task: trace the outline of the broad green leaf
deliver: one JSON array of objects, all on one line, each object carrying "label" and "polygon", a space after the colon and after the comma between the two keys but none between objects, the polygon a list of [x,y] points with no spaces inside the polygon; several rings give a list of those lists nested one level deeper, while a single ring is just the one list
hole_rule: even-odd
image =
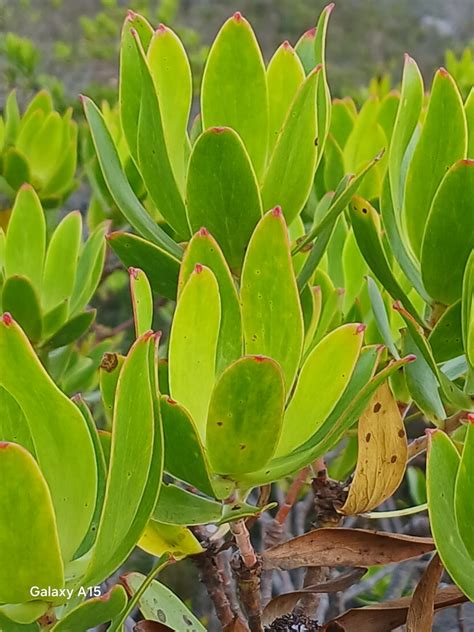
[{"label": "broad green leaf", "polygon": [[332,104],[331,121],[330,132],[341,149],[344,149],[346,143],[353,128],[356,117],[355,105],[349,96],[342,99],[333,99]]},{"label": "broad green leaf", "polygon": [[392,136],[399,105],[400,101],[400,94],[394,90],[390,92],[381,100],[377,120],[381,126],[385,134],[386,139],[390,141]]},{"label": "broad green leaf", "polygon": [[471,367],[474,367],[474,253],[471,254],[466,265],[463,282],[462,313],[462,333],[464,350],[468,361]]},{"label": "broad green leaf", "polygon": [[246,354],[251,355],[259,354],[273,358],[281,365],[285,378],[286,393],[290,392],[295,379],[301,356],[304,336],[303,318],[290,254],[288,232],[280,209],[278,207],[266,213],[257,226],[249,243],[242,274],[241,291],[242,315]]},{"label": "broad green leaf", "polygon": [[372,205],[360,197],[354,196],[349,207],[352,225],[358,246],[370,269],[392,298],[400,300],[412,316],[421,324],[422,321],[416,309],[407,296],[397,279],[391,267],[383,246],[379,215]]},{"label": "broad green leaf", "polygon": [[145,18],[130,10],[125,19],[121,34],[120,55],[119,100],[121,126],[131,154],[137,163],[138,157],[138,127],[143,87],[141,76],[140,66],[132,30],[138,35],[146,51],[153,35],[153,29]]},{"label": "broad green leaf", "polygon": [[42,320],[41,309],[37,292],[28,278],[24,276],[15,275],[7,278],[3,287],[2,296],[2,308],[11,314],[22,328],[30,340],[35,343],[40,340],[42,332]]},{"label": "broad green leaf", "polygon": [[[172,629],[179,630],[183,632],[206,632],[205,628],[174,593],[164,585],[155,580],[153,580],[140,599],[139,604],[140,609],[145,619],[165,624]],[[146,576],[139,573],[129,573],[124,578],[125,585],[132,594],[138,591]]]},{"label": "broad green leaf", "polygon": [[238,134],[230,128],[217,127],[209,129],[200,136],[193,147],[188,170],[186,199],[189,222],[193,233],[204,225],[216,239],[223,251],[230,268],[236,272],[240,272],[245,251],[252,232],[262,214],[262,205],[255,175],[245,148]]},{"label": "broad green leaf", "polygon": [[221,316],[219,336],[217,348],[216,370],[218,375],[232,362],[242,355],[242,327],[239,298],[237,293],[236,286],[222,252],[217,242],[205,228],[201,228],[192,238],[186,249],[181,266],[178,287],[179,296],[197,264],[206,265],[214,274],[218,283],[221,302]]},{"label": "broad green leaf", "polygon": [[277,50],[270,61],[267,70],[267,80],[269,111],[269,144],[268,151],[271,156],[288,112],[299,87],[305,78],[305,73],[302,65],[296,52],[286,40]]},{"label": "broad green leaf", "polygon": [[137,338],[151,329],[153,318],[153,298],[151,288],[148,280],[145,274],[141,269],[129,267],[131,297],[135,327],[135,334]]},{"label": "broad green leaf", "polygon": [[53,334],[66,322],[69,311],[69,299],[65,299],[43,315],[43,338],[47,339]]},{"label": "broad green leaf", "polygon": [[76,211],[68,214],[59,224],[52,235],[46,254],[42,286],[42,303],[45,310],[50,310],[71,296],[73,291],[77,269],[82,230],[82,218],[80,212]]},{"label": "broad green leaf", "polygon": [[407,463],[408,449],[406,433],[398,404],[386,381],[375,392],[359,420],[358,429],[358,451],[357,466],[350,487],[348,496],[340,512],[346,515],[355,515],[373,510],[395,493],[403,479]]},{"label": "broad green leaf", "polygon": [[124,363],[125,356],[115,353],[105,353],[99,368],[99,378],[100,390],[105,413],[108,420],[112,420],[117,385],[118,379]]},{"label": "broad green leaf", "polygon": [[393,339],[389,320],[383,298],[376,284],[369,275],[367,278],[367,288],[377,328],[385,344],[394,358],[396,359],[400,359],[398,352]]},{"label": "broad green leaf", "polygon": [[448,436],[440,431],[436,431],[431,436],[428,453],[427,472],[427,487],[430,524],[438,553],[449,575],[470,600],[474,600],[474,579],[472,571],[473,562],[460,535],[455,515],[455,486],[460,464],[460,457],[456,448]]},{"label": "broad green leaf", "polygon": [[53,349],[65,346],[75,341],[86,333],[94,321],[96,314],[96,309],[91,309],[80,313],[69,320],[56,331],[53,336],[44,343],[46,347]]},{"label": "broad green leaf", "polygon": [[[6,620],[9,625],[5,626],[5,632],[23,632],[25,628],[24,626],[28,626],[24,632],[30,632],[35,621],[42,616],[49,610],[50,606],[47,602],[38,600],[19,604],[8,604],[0,607],[0,616],[4,615]],[[39,627],[36,625],[32,630],[38,631]],[[0,619],[2,624],[4,620]]]},{"label": "broad green leaf", "polygon": [[180,39],[173,31],[161,23],[153,36],[147,51],[147,57],[150,70],[158,97],[164,132],[168,153],[176,181],[183,194],[185,186],[187,141],[187,128],[192,98],[192,82],[191,71],[187,55]]},{"label": "broad green leaf", "polygon": [[189,413],[175,401],[163,395],[160,401],[165,447],[165,456],[164,469],[172,476],[195,487],[209,496],[214,496],[214,490],[210,478],[208,461],[198,431]]},{"label": "broad green leaf", "polygon": [[278,364],[271,358],[260,356],[246,356],[237,361],[226,369],[215,385],[210,402],[206,430],[206,447],[212,467],[217,473],[236,475],[253,471],[264,465],[273,455],[279,440],[283,417],[285,394],[283,374]]},{"label": "broad green leaf", "polygon": [[89,527],[95,504],[97,481],[96,465],[93,447],[87,427],[81,414],[76,407],[54,384],[34,353],[25,335],[9,315],[5,314],[0,324],[0,383],[17,401],[26,416],[34,445],[38,463],[50,489],[58,526],[62,555],[65,562],[71,559]]},{"label": "broad green leaf", "polygon": [[94,146],[106,185],[116,205],[127,220],[143,237],[148,239],[171,255],[180,258],[182,250],[170,236],[154,222],[135,194],[123,171],[117,150],[111,135],[108,129],[103,116],[97,107],[90,99],[83,97],[82,102],[91,133]]},{"label": "broad green leaf", "polygon": [[315,45],[314,45],[316,33],[316,26],[303,33],[295,46],[295,50],[299,57],[303,66],[304,70],[307,76],[316,66],[315,51]]},{"label": "broad green leaf", "polygon": [[17,402],[4,388],[0,387],[0,441],[5,441],[15,443],[20,445],[27,449],[35,457],[35,452],[33,443],[27,420],[22,410]]},{"label": "broad green leaf", "polygon": [[122,585],[114,585],[110,591],[99,597],[92,597],[66,613],[52,628],[51,632],[83,632],[109,622],[121,613],[127,603],[127,594]]},{"label": "broad green leaf", "polygon": [[[302,368],[292,397],[285,414],[282,432],[277,451],[277,457],[287,454],[310,438],[326,420],[335,407],[351,380],[361,349],[364,327],[357,324],[349,324],[338,328],[322,339],[308,356]],[[314,398],[314,393],[318,393],[318,397]]]},{"label": "broad green leaf", "polygon": [[137,48],[138,64],[140,69],[142,88],[140,113],[138,125],[138,164],[141,175],[152,200],[158,210],[165,220],[176,232],[180,238],[187,238],[189,234],[189,228],[183,199],[174,174],[168,151],[159,102],[144,50],[140,42],[140,38],[135,33],[134,37]]},{"label": "broad green leaf", "polygon": [[461,297],[464,270],[469,256],[474,248],[474,160],[463,160],[454,164],[444,177],[435,195],[427,220],[421,251],[421,269],[424,284],[429,294],[436,300],[445,304],[451,304]]},{"label": "broad green leaf", "polygon": [[439,392],[439,382],[436,375],[426,360],[409,331],[402,332],[402,344],[404,353],[410,353],[416,355],[416,360],[405,367],[406,382],[409,393],[422,412],[432,421],[437,425],[441,425],[446,416]]},{"label": "broad green leaf", "polygon": [[336,189],[338,184],[344,176],[345,172],[344,157],[342,150],[332,135],[329,133],[325,147],[324,160],[322,164],[324,172],[324,181],[325,189],[331,191]]},{"label": "broad green leaf", "polygon": [[468,139],[467,158],[474,158],[474,88],[471,88],[469,95],[465,103],[465,110],[468,132]]},{"label": "broad green leaf", "polygon": [[[161,489],[159,498],[153,514],[153,520],[166,524],[187,526],[214,523],[218,523],[221,517],[223,508],[222,504],[217,502],[192,493],[174,485],[168,485],[164,484]],[[166,449],[172,449],[172,446]]]},{"label": "broad green leaf", "polygon": [[425,225],[435,193],[448,168],[455,162],[465,157],[467,146],[467,129],[462,100],[454,80],[443,68],[436,73],[433,83],[426,118],[406,176],[406,186],[403,211],[406,230],[414,253],[419,257],[422,244]]},{"label": "broad green leaf", "polygon": [[17,194],[8,226],[6,238],[5,265],[7,276],[18,275],[26,276],[38,291],[41,286],[45,251],[46,231],[44,213],[38,196],[30,185],[24,185]]},{"label": "broad green leaf", "polygon": [[0,603],[15,603],[32,601],[30,590],[32,586],[61,588],[64,583],[63,568],[53,506],[48,486],[37,463],[26,449],[16,443],[0,442],[0,476],[2,483],[0,490],[0,545],[2,553],[2,571],[0,575]]},{"label": "broad green leaf", "polygon": [[102,574],[102,569],[118,566],[121,562],[119,551],[132,525],[145,489],[152,459],[155,428],[152,386],[150,375],[150,334],[136,340],[124,363],[118,379],[114,408],[111,451],[105,498],[90,566],[87,575],[88,579]]},{"label": "broad green leaf", "polygon": [[[36,622],[34,622],[27,624],[20,624],[16,623],[12,620],[2,613],[11,609],[8,605],[7,607],[0,608],[0,625],[3,632],[39,632],[40,628]],[[39,617],[48,609],[48,604],[43,602],[44,606],[44,610],[39,609]],[[35,609],[38,604],[34,604]]]},{"label": "broad green leaf", "polygon": [[71,297],[71,302],[70,315],[74,316],[86,306],[94,294],[101,277],[105,258],[105,252],[106,248],[105,235],[109,224],[105,222],[98,225],[85,244],[79,257],[75,279],[74,288]]},{"label": "broad green leaf", "polygon": [[263,180],[262,191],[263,208],[267,209],[277,206],[281,207],[287,223],[291,224],[301,211],[309,196],[313,183],[318,149],[316,143],[317,128],[315,106],[316,91],[320,74],[320,68],[313,71],[299,88],[279,134],[276,144]]},{"label": "broad green leaf", "polygon": [[8,147],[10,145],[14,143],[18,133],[21,121],[21,118],[16,95],[16,91],[14,88],[8,95],[5,102],[4,111],[5,129],[4,146]]},{"label": "broad green leaf", "polygon": [[[235,13],[222,27],[212,45],[203,74],[201,94],[201,107],[204,129],[217,126],[231,127],[241,138],[251,160],[258,178],[262,176],[267,154],[268,132],[268,111],[266,77],[262,55],[250,24],[240,13]],[[212,231],[218,240],[218,235]]]},{"label": "broad green leaf", "polygon": [[190,529],[184,526],[160,523],[154,520],[150,520],[143,532],[137,545],[151,555],[158,557],[168,553],[172,555],[174,559],[179,560],[189,556],[198,554],[203,552],[203,548]]},{"label": "broad green leaf", "polygon": [[400,217],[404,193],[404,179],[406,175],[403,169],[403,161],[409,145],[418,123],[423,104],[424,96],[423,79],[416,62],[406,53],[402,81],[401,92],[397,115],[390,145],[388,164],[391,197],[396,218]]},{"label": "broad green leaf", "polygon": [[216,354],[221,316],[221,306],[217,281],[210,269],[197,264],[186,285],[179,299],[175,312],[171,329],[169,345],[169,380],[171,396],[189,411],[197,426],[201,437],[204,437],[209,401],[214,383],[216,368]]},{"label": "broad green leaf", "polygon": [[436,323],[429,337],[429,342],[435,358],[437,362],[445,362],[461,355],[464,353],[462,331],[462,311],[461,302],[460,300],[448,307]]},{"label": "broad green leaf", "polygon": [[176,296],[181,253],[178,257],[160,246],[135,235],[119,231],[111,233],[107,237],[108,243],[126,267],[136,267],[142,269],[147,276],[153,290],[166,298],[174,300]]},{"label": "broad green leaf", "polygon": [[31,181],[32,177],[30,171],[27,159],[16,147],[11,147],[3,154],[3,164],[2,175],[7,183],[13,190],[17,190],[25,183]]},{"label": "broad green leaf", "polygon": [[467,429],[463,449],[456,480],[454,505],[456,520],[460,535],[471,557],[474,566],[474,525],[472,519],[471,500],[474,481],[474,422],[467,423]]}]

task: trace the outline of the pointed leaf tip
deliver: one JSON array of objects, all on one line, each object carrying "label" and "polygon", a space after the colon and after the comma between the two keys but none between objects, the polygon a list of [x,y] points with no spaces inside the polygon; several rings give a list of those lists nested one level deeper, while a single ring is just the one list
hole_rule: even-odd
[{"label": "pointed leaf tip", "polygon": [[157,33],[155,34],[165,34],[169,30],[167,26],[162,23],[160,23],[155,32]]},{"label": "pointed leaf tip", "polygon": [[137,268],[133,267],[129,267],[128,270],[130,277],[132,277],[135,279],[139,278],[138,277],[139,271]]},{"label": "pointed leaf tip", "polygon": [[450,76],[448,71],[443,67],[440,67],[438,71],[439,75],[443,77],[448,77]]},{"label": "pointed leaf tip", "polygon": [[128,10],[126,18],[126,20],[132,20],[136,18],[137,17],[137,13],[132,10]]},{"label": "pointed leaf tip", "polygon": [[7,326],[9,326],[13,323],[13,319],[10,313],[9,312],[5,312],[2,317],[2,319],[3,323]]},{"label": "pointed leaf tip", "polygon": [[155,336],[155,332],[153,330],[149,330],[142,335],[142,339],[143,341],[147,341],[151,338]]},{"label": "pointed leaf tip", "polygon": [[9,446],[10,445],[9,442],[0,442],[0,449],[7,449]]},{"label": "pointed leaf tip", "polygon": [[286,50],[291,50],[292,48],[292,47],[288,40],[285,40],[282,45],[282,47]]},{"label": "pointed leaf tip", "polygon": [[356,334],[363,333],[366,329],[366,325],[364,324],[359,324],[356,329]]},{"label": "pointed leaf tip", "polygon": [[408,363],[416,361],[417,357],[415,354],[410,354],[406,356],[405,359]]},{"label": "pointed leaf tip", "polygon": [[225,132],[227,128],[222,126],[211,127],[211,132],[216,134],[220,134]]},{"label": "pointed leaf tip", "polygon": [[271,212],[273,216],[277,217],[281,217],[282,215],[282,210],[280,206],[277,206],[273,208]]},{"label": "pointed leaf tip", "polygon": [[315,38],[316,34],[316,27],[312,27],[312,28],[308,30],[304,33],[304,37],[307,38]]},{"label": "pointed leaf tip", "polygon": [[234,21],[238,23],[242,21],[242,14],[238,11],[234,13],[233,17]]},{"label": "pointed leaf tip", "polygon": [[207,237],[209,236],[209,232],[206,227],[201,227],[199,231],[199,236],[203,237]]},{"label": "pointed leaf tip", "polygon": [[199,264],[199,263],[195,265],[194,271],[196,274],[200,274],[203,270],[203,268],[202,264]]},{"label": "pointed leaf tip", "polygon": [[174,406],[175,405],[177,405],[177,401],[171,398],[172,397],[167,397],[166,399],[167,403]]}]

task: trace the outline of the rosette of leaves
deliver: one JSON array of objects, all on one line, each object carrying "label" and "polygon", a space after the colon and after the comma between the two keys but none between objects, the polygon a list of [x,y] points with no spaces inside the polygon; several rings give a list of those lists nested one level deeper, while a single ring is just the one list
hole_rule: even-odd
[{"label": "rosette of leaves", "polygon": [[[157,385],[158,337],[150,331],[138,338],[123,361],[122,370],[116,384],[111,433],[98,432],[88,407],[80,397],[70,400],[58,389],[41,364],[24,332],[6,312],[0,322],[0,468],[2,477],[0,520],[1,561],[0,582],[0,627],[7,632],[20,629],[39,630],[34,621],[39,620],[40,627],[60,631],[85,630],[111,620],[125,608],[126,594],[122,587],[116,586],[105,596],[85,601],[85,593],[78,589],[97,585],[114,572],[128,556],[139,538],[155,507],[162,479],[163,445]],[[50,592],[47,596],[32,596],[31,587]],[[70,589],[73,593],[66,597],[63,589]]]},{"label": "rosette of leaves", "polygon": [[38,194],[45,208],[57,208],[70,193],[75,186],[75,176],[77,161],[77,124],[72,119],[72,107],[62,115],[54,109],[52,98],[48,92],[40,91],[30,102],[23,115],[19,112],[15,91],[9,94],[3,115],[0,119],[0,193],[2,197],[1,209],[2,225],[6,224],[9,209],[18,189],[25,183],[30,183]]},{"label": "rosette of leaves", "polygon": [[79,212],[72,212],[66,215],[55,228],[50,236],[47,235],[46,217],[39,196],[31,185],[23,185],[18,191],[5,234],[0,228],[0,280],[2,309],[11,313],[24,330],[29,339],[43,355],[57,348],[66,346],[75,341],[87,331],[95,317],[95,310],[86,308],[101,279],[105,254],[105,224],[99,225],[87,240],[83,240],[82,219]]}]

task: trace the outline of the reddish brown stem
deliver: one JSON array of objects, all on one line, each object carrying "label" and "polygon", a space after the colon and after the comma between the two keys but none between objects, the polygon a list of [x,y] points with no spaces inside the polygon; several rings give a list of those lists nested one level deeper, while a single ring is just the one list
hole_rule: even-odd
[{"label": "reddish brown stem", "polygon": [[310,471],[310,467],[304,467],[299,473],[292,483],[287,493],[283,503],[279,509],[275,517],[275,521],[281,525],[284,524],[290,512],[298,497],[300,491],[306,482]]}]

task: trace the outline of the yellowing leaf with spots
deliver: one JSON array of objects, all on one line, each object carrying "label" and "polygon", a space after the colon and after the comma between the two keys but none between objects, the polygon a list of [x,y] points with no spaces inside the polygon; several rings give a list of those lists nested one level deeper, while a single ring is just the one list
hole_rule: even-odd
[{"label": "yellowing leaf with spots", "polygon": [[359,448],[357,465],[354,477],[347,499],[340,512],[347,515],[358,514],[372,510],[392,495],[399,486],[403,478],[407,462],[407,440],[402,418],[396,401],[386,381],[377,389],[364,412],[360,418],[358,430],[358,442]]}]

